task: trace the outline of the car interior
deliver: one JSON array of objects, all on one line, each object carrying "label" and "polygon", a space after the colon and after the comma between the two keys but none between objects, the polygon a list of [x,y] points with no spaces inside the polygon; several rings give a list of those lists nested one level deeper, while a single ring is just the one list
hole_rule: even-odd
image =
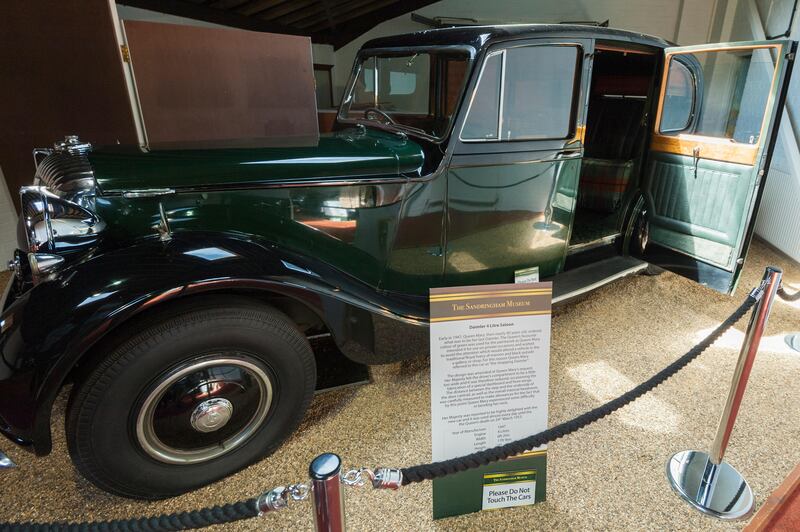
[{"label": "car interior", "polygon": [[637,184],[642,169],[647,135],[647,113],[650,106],[649,100],[659,56],[648,51],[612,49],[598,44],[594,59],[584,142],[584,157],[582,163],[574,225],[570,241],[570,252],[574,253],[600,246],[612,244],[620,233],[626,200]]}]

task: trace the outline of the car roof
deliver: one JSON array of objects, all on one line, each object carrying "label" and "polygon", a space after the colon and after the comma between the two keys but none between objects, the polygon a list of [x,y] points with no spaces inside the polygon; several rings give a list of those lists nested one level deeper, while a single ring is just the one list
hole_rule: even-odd
[{"label": "car roof", "polygon": [[362,49],[409,47],[465,46],[473,48],[477,52],[499,41],[527,38],[544,37],[591,38],[664,48],[673,45],[664,39],[646,34],[612,28],[572,24],[509,24],[504,25],[465,26],[431,29],[405,34],[372,39],[363,45]]}]

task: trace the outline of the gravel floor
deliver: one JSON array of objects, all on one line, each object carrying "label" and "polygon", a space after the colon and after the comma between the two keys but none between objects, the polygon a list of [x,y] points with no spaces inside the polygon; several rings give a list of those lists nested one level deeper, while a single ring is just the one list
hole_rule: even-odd
[{"label": "gravel floor", "polygon": [[[698,514],[671,492],[664,475],[665,461],[677,450],[709,447],[721,411],[744,326],[741,322],[738,328],[654,393],[550,447],[548,502],[535,506],[488,512],[432,522],[429,483],[404,488],[399,492],[374,492],[365,488],[348,490],[347,517],[350,530],[415,529],[577,529],[677,530],[740,529],[745,523],[724,523]],[[310,459],[323,450],[337,451],[349,466],[408,465],[430,460],[429,368],[426,358],[372,369],[373,384],[318,395],[299,431],[271,457],[223,481],[184,496],[157,503],[126,500],[100,492],[78,476],[69,461],[63,435],[64,394],[59,398],[53,419],[54,453],[38,459],[2,443],[21,467],[2,473],[0,520],[76,520],[120,518],[176,511],[242,499],[281,484],[304,480]],[[646,379],[689,348],[730,313],[759,280],[767,263],[784,267],[787,287],[800,290],[800,267],[757,243],[753,248],[739,291],[730,299],[669,273],[656,277],[635,276],[623,280],[558,313],[555,317],[551,367],[550,424],[569,419]],[[753,373],[726,459],[746,475],[760,504],[800,460],[800,394],[797,383],[800,372],[800,355],[790,350],[783,340],[785,333],[800,332],[800,304],[777,303]],[[281,513],[222,527],[228,530],[311,528],[310,506],[300,503]]]}]

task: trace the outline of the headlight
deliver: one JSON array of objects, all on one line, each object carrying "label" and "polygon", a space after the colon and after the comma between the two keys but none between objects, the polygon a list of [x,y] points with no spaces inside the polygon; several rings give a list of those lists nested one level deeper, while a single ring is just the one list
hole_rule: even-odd
[{"label": "headlight", "polygon": [[98,235],[106,225],[95,214],[78,204],[55,195],[46,188],[38,186],[22,187],[20,192],[22,211],[22,224],[27,242],[28,260],[34,281],[58,271],[65,262],[64,255],[80,251],[96,244]]},{"label": "headlight", "polygon": [[39,253],[28,253],[28,259],[31,271],[33,275],[34,279],[40,278],[56,272],[60,269],[64,262],[64,258],[58,255]]}]

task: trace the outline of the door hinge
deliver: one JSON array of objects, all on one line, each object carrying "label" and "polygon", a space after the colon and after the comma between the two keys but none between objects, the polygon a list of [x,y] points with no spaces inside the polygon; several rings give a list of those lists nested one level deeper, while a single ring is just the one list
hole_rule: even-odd
[{"label": "door hinge", "polygon": [[795,58],[795,53],[793,52],[788,52],[786,55],[786,59],[790,61],[793,61]]},{"label": "door hinge", "polygon": [[122,58],[124,62],[129,63],[130,63],[130,54],[128,46],[124,44],[123,43],[120,47]]}]

